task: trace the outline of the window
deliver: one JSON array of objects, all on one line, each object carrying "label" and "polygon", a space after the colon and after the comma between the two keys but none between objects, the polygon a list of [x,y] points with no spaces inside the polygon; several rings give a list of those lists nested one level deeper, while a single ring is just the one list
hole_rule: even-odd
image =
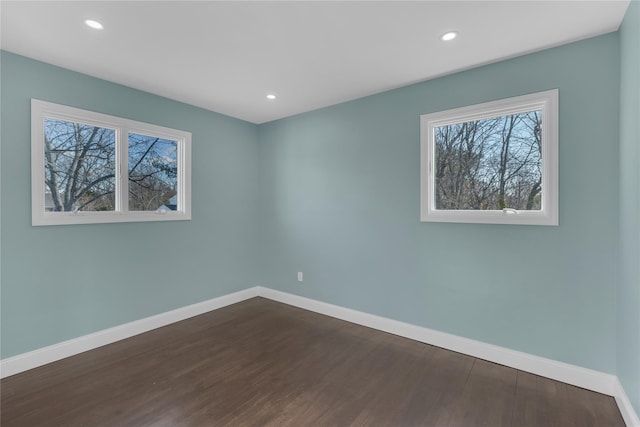
[{"label": "window", "polygon": [[33,99],[31,104],[32,108],[32,225],[45,225],[170,220],[189,220],[191,216],[190,185],[191,137],[190,133],[41,101]]},{"label": "window", "polygon": [[547,225],[558,225],[558,89],[434,113],[421,115],[421,221]]}]

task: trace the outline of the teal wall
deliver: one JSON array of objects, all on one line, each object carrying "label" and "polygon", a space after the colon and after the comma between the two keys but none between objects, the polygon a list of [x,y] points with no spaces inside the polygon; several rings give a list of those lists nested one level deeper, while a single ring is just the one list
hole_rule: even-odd
[{"label": "teal wall", "polygon": [[[4,358],[134,320],[250,287],[258,282],[256,239],[257,233],[257,126],[211,112],[7,53],[1,52],[1,215],[2,354]],[[30,97],[192,132],[192,221],[31,227],[30,150]]]},{"label": "teal wall", "polygon": [[631,1],[620,30],[621,75],[620,88],[621,105],[620,110],[620,207],[621,279],[618,286],[617,323],[617,374],[637,413],[640,414],[640,171],[640,1]]},{"label": "teal wall", "polygon": [[[616,317],[615,311],[618,270],[619,63],[618,34],[614,33],[451,75],[260,126],[262,284],[280,290],[609,373],[615,373]],[[419,222],[419,115],[452,108],[559,87],[560,227],[438,223]],[[296,281],[297,270],[305,272],[303,284]]]},{"label": "teal wall", "polygon": [[[617,375],[638,410],[640,341],[639,324],[640,190],[638,132],[638,3],[632,3],[620,33],[614,33],[509,60],[258,126],[190,106],[4,52],[1,56],[1,269],[2,359],[17,354],[258,284],[375,314]],[[30,227],[30,97],[193,132],[193,221]],[[433,223],[419,222],[419,115],[553,88],[560,89],[560,227]],[[296,282],[296,271],[305,272],[304,283]]]}]

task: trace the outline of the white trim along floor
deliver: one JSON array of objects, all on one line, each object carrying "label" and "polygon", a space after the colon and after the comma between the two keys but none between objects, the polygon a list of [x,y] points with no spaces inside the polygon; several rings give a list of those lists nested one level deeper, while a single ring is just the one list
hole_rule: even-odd
[{"label": "white trim along floor", "polygon": [[0,365],[0,379],[9,376],[151,330],[248,299],[259,296],[361,325],[468,355],[608,395],[614,397],[628,427],[640,427],[640,420],[617,377],[613,375],[517,351],[366,313],[263,287],[257,286],[240,291],[145,318],[1,360]]}]

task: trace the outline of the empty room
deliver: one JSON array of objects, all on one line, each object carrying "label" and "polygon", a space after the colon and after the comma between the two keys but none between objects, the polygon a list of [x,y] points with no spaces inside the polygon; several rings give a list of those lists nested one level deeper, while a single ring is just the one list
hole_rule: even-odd
[{"label": "empty room", "polygon": [[0,424],[4,426],[515,426],[640,426],[640,1],[4,1],[0,1]]}]

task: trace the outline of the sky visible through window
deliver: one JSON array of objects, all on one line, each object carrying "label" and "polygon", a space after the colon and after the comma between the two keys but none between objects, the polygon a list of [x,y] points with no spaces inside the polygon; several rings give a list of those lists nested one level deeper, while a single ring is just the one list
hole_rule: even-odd
[{"label": "sky visible through window", "polygon": [[[116,131],[110,128],[51,118],[44,118],[45,154],[45,210],[58,212],[69,211],[114,211],[116,204],[115,200],[116,186],[115,162],[116,154]],[[178,162],[176,141],[135,133],[128,133],[128,192],[129,210],[140,211],[154,211],[160,208],[176,210]]]},{"label": "sky visible through window", "polygon": [[542,111],[538,110],[442,126],[434,128],[435,154],[435,195],[436,209],[455,210],[500,210],[507,208],[522,210],[541,210],[542,180]]},{"label": "sky visible through window", "polygon": [[115,130],[101,127],[57,119],[45,118],[44,128],[45,142],[45,211],[72,211],[76,210],[97,211],[111,211],[115,209]]},{"label": "sky visible through window", "polygon": [[176,209],[175,203],[172,199],[177,194],[177,142],[161,138],[133,133],[129,133],[128,138],[129,190],[129,210],[154,211],[164,206],[172,210]]}]

